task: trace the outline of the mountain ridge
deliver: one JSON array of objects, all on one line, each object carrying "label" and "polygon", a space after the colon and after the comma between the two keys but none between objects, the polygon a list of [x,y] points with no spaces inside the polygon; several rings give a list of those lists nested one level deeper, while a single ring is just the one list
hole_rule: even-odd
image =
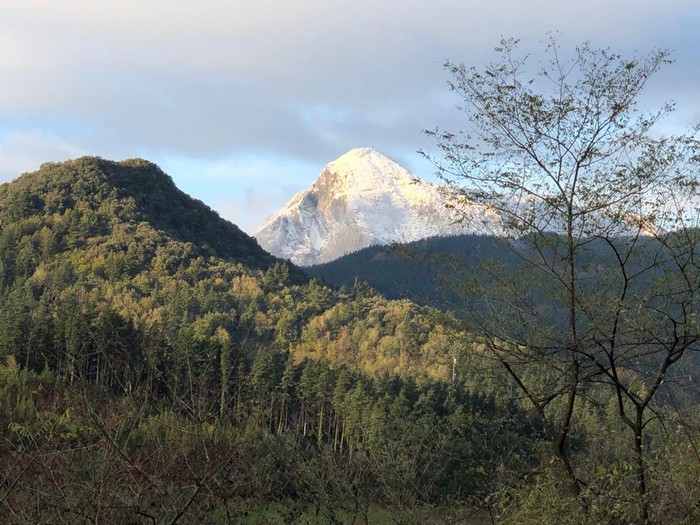
[{"label": "mountain ridge", "polygon": [[282,209],[268,217],[255,235],[262,246],[271,253],[303,266],[328,262],[348,253],[376,244],[385,245],[395,242],[406,243],[433,236],[491,232],[498,227],[499,219],[493,212],[482,206],[467,205],[458,211],[452,210],[449,195],[437,185],[420,179],[387,157],[372,148],[355,148],[326,165],[315,182],[295,195]]}]

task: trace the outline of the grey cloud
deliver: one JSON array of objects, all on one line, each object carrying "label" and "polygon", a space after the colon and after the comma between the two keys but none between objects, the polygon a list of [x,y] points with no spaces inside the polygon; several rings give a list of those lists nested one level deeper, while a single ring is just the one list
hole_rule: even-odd
[{"label": "grey cloud", "polygon": [[33,171],[38,168],[40,162],[53,161],[59,161],[67,158],[79,156],[84,153],[80,148],[56,137],[34,130],[12,132],[0,139],[0,183],[10,181],[25,172]]},{"label": "grey cloud", "polygon": [[[37,0],[6,0],[0,7],[0,124],[20,130],[39,125],[45,136],[58,137],[71,147],[24,148],[21,156],[70,154],[77,151],[116,157],[171,154],[214,159],[253,152],[323,164],[353,146],[370,145],[411,162],[411,152],[426,146],[419,131],[435,126],[458,128],[460,120],[447,91],[442,63],[446,58],[471,64],[485,63],[501,35],[523,37],[526,47],[536,48],[549,30],[560,30],[564,45],[586,40],[624,52],[658,46],[676,48],[678,64],[662,73],[650,90],[649,100],[678,98],[680,115],[697,115],[696,87],[700,79],[697,28],[700,10],[695,0],[655,2],[596,0],[578,4],[557,1],[425,0],[359,0],[249,1],[119,0],[52,2]],[[4,157],[2,170],[6,172],[23,163]]]}]

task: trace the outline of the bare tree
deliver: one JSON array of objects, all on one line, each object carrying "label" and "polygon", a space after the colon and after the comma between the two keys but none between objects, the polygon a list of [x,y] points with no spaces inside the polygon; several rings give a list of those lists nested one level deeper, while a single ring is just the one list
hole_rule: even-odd
[{"label": "bare tree", "polygon": [[650,114],[637,110],[638,97],[651,77],[670,60],[668,52],[660,50],[630,59],[583,43],[567,58],[554,37],[550,39],[541,61],[518,55],[518,40],[503,40],[496,50],[501,59],[482,70],[448,62],[444,65],[453,77],[449,87],[462,99],[467,128],[457,133],[435,130],[426,132],[436,140],[441,155],[428,157],[435,163],[459,213],[474,203],[489,207],[501,220],[494,233],[506,240],[518,263],[489,265],[490,271],[471,281],[467,293],[474,294],[471,327],[539,415],[557,456],[567,473],[577,494],[585,484],[572,461],[568,443],[578,410],[591,388],[602,382],[613,390],[620,419],[632,430],[641,521],[648,521],[648,490],[645,470],[643,433],[659,393],[672,368],[698,346],[697,314],[700,277],[698,270],[698,144],[695,129],[688,135],[665,137],[654,133],[654,125],[674,109],[670,103]]}]

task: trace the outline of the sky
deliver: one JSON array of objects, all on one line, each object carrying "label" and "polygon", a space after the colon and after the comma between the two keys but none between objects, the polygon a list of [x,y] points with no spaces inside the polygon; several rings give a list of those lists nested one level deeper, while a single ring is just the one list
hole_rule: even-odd
[{"label": "sky", "polygon": [[416,151],[434,147],[422,129],[459,129],[461,114],[454,108],[459,102],[448,90],[445,60],[479,67],[497,58],[493,50],[502,37],[521,38],[521,48],[537,56],[549,34],[555,32],[562,48],[572,48],[584,41],[627,55],[659,48],[671,50],[675,63],[654,76],[643,99],[654,108],[669,100],[676,101],[676,112],[665,125],[669,133],[700,123],[700,2],[696,0],[592,0],[583,3],[557,0],[215,0],[0,0],[0,182],[8,181],[47,162],[91,155],[117,160],[141,156],[158,164],[182,190],[201,200],[251,234],[267,216],[316,179],[326,164],[354,147],[374,147],[419,176],[430,179],[434,170]]}]

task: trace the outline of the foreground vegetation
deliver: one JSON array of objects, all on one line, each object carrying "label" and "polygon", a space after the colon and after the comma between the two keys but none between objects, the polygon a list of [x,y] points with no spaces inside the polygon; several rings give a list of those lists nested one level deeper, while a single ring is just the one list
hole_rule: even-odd
[{"label": "foreground vegetation", "polygon": [[250,380],[238,395],[238,406],[221,417],[217,409],[191,415],[185,406],[136,394],[125,396],[106,395],[90,387],[70,387],[64,380],[48,372],[37,375],[2,367],[3,469],[5,482],[2,498],[6,523],[91,522],[119,523],[144,521],[197,523],[208,522],[235,523],[245,517],[263,512],[259,507],[272,504],[283,523],[294,522],[313,513],[321,523],[338,522],[338,514],[364,524],[382,506],[395,518],[411,524],[425,510],[444,506],[443,513],[458,501],[463,505],[489,487],[492,467],[508,457],[511,464],[522,462],[525,452],[520,446],[528,431],[516,414],[498,414],[493,404],[458,392],[462,390],[437,383],[421,386],[398,380],[373,381],[343,369],[336,371],[321,363],[306,360],[300,365],[283,367],[279,374]]}]

